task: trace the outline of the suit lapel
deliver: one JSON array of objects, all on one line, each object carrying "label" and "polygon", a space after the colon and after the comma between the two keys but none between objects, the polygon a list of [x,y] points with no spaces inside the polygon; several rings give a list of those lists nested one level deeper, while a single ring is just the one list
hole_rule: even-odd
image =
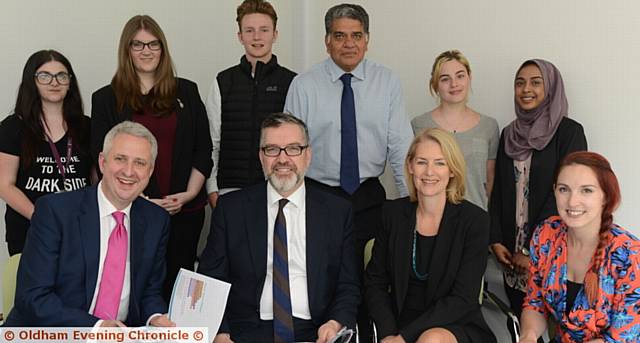
[{"label": "suit lapel", "polygon": [[84,199],[78,220],[78,228],[81,239],[84,254],[85,282],[85,299],[87,306],[87,311],[90,306],[96,287],[99,265],[100,243],[100,222],[97,197],[97,186],[86,188],[84,195]]},{"label": "suit lapel", "polygon": [[[188,128],[191,125],[190,116],[185,112],[186,100],[182,95],[178,86],[178,96],[176,99],[174,106],[176,113],[176,132],[172,160],[172,166],[178,165],[179,158],[181,153],[185,151],[184,144],[188,141],[184,137],[191,132]],[[173,183],[171,187],[173,190]]]},{"label": "suit lapel", "polygon": [[[437,238],[429,268],[429,274],[427,280],[427,286],[425,303],[430,304],[436,295],[439,284],[447,271],[449,254],[454,242],[452,241],[457,229],[456,221],[456,217],[458,213],[458,207],[447,202],[445,206],[444,213],[440,224]],[[461,244],[464,242],[458,242]]]},{"label": "suit lapel", "polygon": [[320,271],[327,271],[326,266],[328,262],[326,261],[327,255],[325,250],[329,245],[327,241],[329,238],[328,231],[323,224],[330,215],[326,205],[317,195],[314,188],[306,186],[305,222],[306,230],[306,261],[307,283],[309,302],[310,309],[315,308],[314,304],[324,299],[316,299],[318,293],[317,288],[323,275],[319,275]]},{"label": "suit lapel", "polygon": [[262,186],[256,188],[257,192],[246,192],[247,196],[246,208],[242,212],[246,214],[245,219],[245,226],[246,234],[249,245],[249,251],[255,274],[256,279],[259,284],[257,298],[259,303],[260,296],[262,291],[266,273],[267,253],[267,234],[268,228],[266,192],[266,183],[262,183]]},{"label": "suit lapel", "polygon": [[[147,225],[146,221],[141,214],[140,205],[140,201],[147,201],[140,198],[137,198],[133,203],[130,212],[130,222],[128,230],[130,242],[129,246],[130,266],[130,309],[138,303],[135,292],[136,280],[144,252],[145,245],[144,242],[145,233]],[[129,314],[138,312],[130,310]]]},{"label": "suit lapel", "polygon": [[[394,251],[391,251],[390,254],[395,254],[395,262],[392,264],[396,266],[394,276],[396,288],[396,304],[400,314],[402,311],[408,287],[409,280],[410,266],[412,259],[412,252],[413,232],[415,229],[416,208],[417,204],[407,201],[402,217],[398,220],[398,226],[390,233],[390,237],[394,237]],[[397,232],[395,235],[393,231]]]}]

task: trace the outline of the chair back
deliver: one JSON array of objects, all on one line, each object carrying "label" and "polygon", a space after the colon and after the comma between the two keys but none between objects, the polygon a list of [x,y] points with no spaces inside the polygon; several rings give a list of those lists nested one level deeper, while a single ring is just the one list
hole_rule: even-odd
[{"label": "chair back", "polygon": [[372,250],[374,245],[375,239],[376,238],[373,238],[368,241],[367,242],[364,249],[364,267],[366,268],[372,256]]},{"label": "chair back", "polygon": [[14,300],[16,287],[16,282],[17,272],[21,255],[22,254],[15,254],[9,258],[4,267],[2,274],[2,283],[3,295],[2,293],[3,313],[5,318],[7,317],[14,304]]}]

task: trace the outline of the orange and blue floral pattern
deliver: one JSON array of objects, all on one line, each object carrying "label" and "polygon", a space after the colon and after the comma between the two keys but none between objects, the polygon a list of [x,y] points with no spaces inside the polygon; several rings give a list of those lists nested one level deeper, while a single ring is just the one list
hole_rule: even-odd
[{"label": "orange and blue floral pattern", "polygon": [[540,312],[546,317],[551,316],[556,324],[556,342],[582,342],[600,338],[607,342],[640,342],[640,240],[620,226],[613,225],[609,232],[609,243],[603,251],[604,256],[602,264],[599,269],[599,289],[595,306],[589,306],[584,289],[579,290],[572,309],[566,314],[567,279],[567,227],[558,215],[549,218],[537,228],[530,242],[531,258],[527,294],[522,308]]}]

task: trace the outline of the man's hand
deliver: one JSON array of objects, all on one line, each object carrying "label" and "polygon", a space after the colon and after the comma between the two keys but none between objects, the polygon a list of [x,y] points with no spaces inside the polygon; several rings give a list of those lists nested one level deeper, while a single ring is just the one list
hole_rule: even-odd
[{"label": "man's hand", "polygon": [[158,327],[175,327],[176,325],[175,323],[170,320],[169,319],[167,314],[163,314],[163,315],[153,317],[149,322],[150,327],[151,326]]},{"label": "man's hand", "polygon": [[213,343],[234,343],[232,339],[231,341],[230,334],[226,333],[221,333],[216,335],[213,341]]},{"label": "man's hand", "polygon": [[115,320],[103,320],[101,324],[100,323],[100,327],[127,327],[121,321]]},{"label": "man's hand", "polygon": [[318,332],[318,338],[316,343],[327,343],[331,341],[342,327],[341,324],[334,320],[330,320],[319,327]]},{"label": "man's hand", "polygon": [[219,194],[218,192],[213,192],[208,195],[208,200],[210,205],[212,209],[216,207]]}]

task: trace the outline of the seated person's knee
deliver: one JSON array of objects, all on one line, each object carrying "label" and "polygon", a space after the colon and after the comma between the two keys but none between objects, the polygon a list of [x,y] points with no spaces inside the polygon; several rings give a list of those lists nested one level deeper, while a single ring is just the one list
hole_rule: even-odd
[{"label": "seated person's knee", "polygon": [[455,336],[449,331],[445,329],[441,328],[433,328],[423,332],[415,343],[457,343]]}]

